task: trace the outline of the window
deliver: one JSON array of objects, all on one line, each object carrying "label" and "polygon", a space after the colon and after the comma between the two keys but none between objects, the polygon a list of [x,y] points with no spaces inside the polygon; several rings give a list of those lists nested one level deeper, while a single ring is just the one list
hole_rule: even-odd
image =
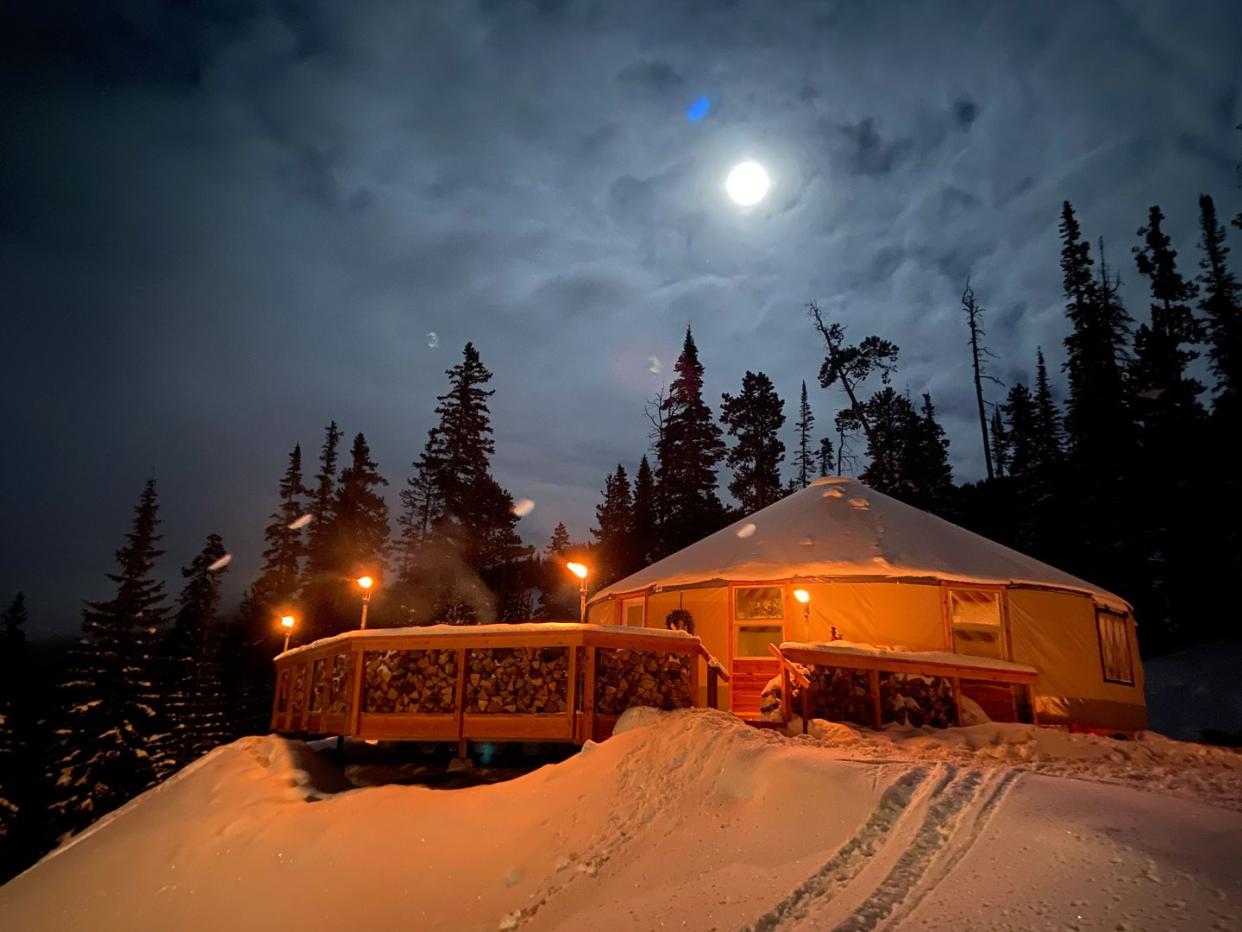
[{"label": "window", "polygon": [[623,601],[623,622],[625,626],[644,627],[644,599],[634,599]]},{"label": "window", "polygon": [[1104,681],[1134,686],[1134,674],[1128,632],[1127,616],[1103,609],[1098,609],[1096,614]]},{"label": "window", "polygon": [[780,643],[783,639],[784,591],[782,587],[741,587],[734,591],[734,617],[736,622],[734,656],[746,658],[771,658],[767,645]]},{"label": "window", "polygon": [[948,607],[952,631],[954,652],[965,655],[1004,659],[1004,646],[1000,590],[980,589],[950,589],[948,593]]}]

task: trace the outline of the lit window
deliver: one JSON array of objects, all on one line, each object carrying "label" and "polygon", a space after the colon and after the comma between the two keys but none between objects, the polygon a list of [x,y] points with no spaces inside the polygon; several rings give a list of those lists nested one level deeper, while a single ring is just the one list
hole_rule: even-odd
[{"label": "lit window", "polygon": [[1003,633],[1000,590],[983,589],[950,589],[948,595],[949,611],[953,637],[953,648],[956,653],[1004,660]]},{"label": "lit window", "polygon": [[640,627],[644,627],[644,603],[642,599],[623,602],[623,621],[626,626]]},{"label": "lit window", "polygon": [[1096,614],[1104,681],[1130,685],[1134,684],[1133,666],[1128,633],[1127,616],[1103,609],[1098,609]]},{"label": "lit window", "polygon": [[771,587],[749,587],[736,589],[734,593],[734,617],[737,624],[735,630],[734,656],[748,658],[770,658],[768,644],[780,644],[783,639],[784,587]]}]

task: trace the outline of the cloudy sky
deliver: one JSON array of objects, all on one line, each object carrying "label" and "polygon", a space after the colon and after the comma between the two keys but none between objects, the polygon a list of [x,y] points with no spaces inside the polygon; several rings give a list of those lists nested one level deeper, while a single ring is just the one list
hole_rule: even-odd
[{"label": "cloudy sky", "polygon": [[[256,573],[261,534],[289,448],[317,449],[327,420],[366,434],[395,494],[424,441],[444,372],[472,339],[495,374],[496,474],[511,491],[538,504],[520,530],[540,544],[558,519],[584,537],[605,475],[619,461],[631,469],[647,445],[643,403],[665,380],[687,323],[694,327],[714,404],[749,369],[770,373],[791,410],[804,377],[824,428],[842,401],[813,384],[821,355],[804,306],[815,299],[859,336],[878,332],[903,348],[897,387],[932,392],[949,430],[957,478],[976,479],[981,470],[958,298],[968,275],[986,308],[997,377],[1025,379],[1039,344],[1059,369],[1064,334],[1054,225],[1061,200],[1072,199],[1090,236],[1104,235],[1138,317],[1146,306],[1128,251],[1149,204],[1161,203],[1188,270],[1195,259],[1196,195],[1209,191],[1231,213],[1242,200],[1234,173],[1242,114],[1242,3],[1222,2],[831,2],[604,0],[304,3],[11,0],[0,14],[0,385],[5,443],[0,456],[0,601],[27,590],[35,634],[72,629],[80,599],[106,597],[111,560],[144,479],[159,480],[170,587],[209,531],[222,533],[234,554],[233,589]],[[756,209],[739,210],[722,190],[728,168],[747,157],[765,164],[774,184]],[[711,112],[692,122],[686,109],[706,94]]]}]

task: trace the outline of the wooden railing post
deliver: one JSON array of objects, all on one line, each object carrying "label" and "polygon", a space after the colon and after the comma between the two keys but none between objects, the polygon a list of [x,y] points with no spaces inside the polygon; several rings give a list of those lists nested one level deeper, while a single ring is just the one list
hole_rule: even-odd
[{"label": "wooden railing post", "polygon": [[879,670],[871,670],[869,678],[870,682],[870,689],[872,696],[874,726],[877,731],[881,729],[882,725],[882,709],[879,680]]},{"label": "wooden railing post", "polygon": [[364,651],[362,645],[355,644],[351,646],[354,663],[354,673],[350,693],[350,703],[347,712],[350,735],[354,737],[360,736],[360,724],[362,700],[363,681],[365,676]]},{"label": "wooden railing post", "polygon": [[585,734],[584,738],[594,740],[594,732],[597,656],[597,647],[589,644],[586,648],[586,666],[584,678],[583,721]]},{"label": "wooden railing post", "polygon": [[708,669],[707,701],[708,707],[715,709],[718,708],[718,684],[719,672],[716,666],[709,662]]},{"label": "wooden railing post", "polygon": [[458,648],[456,652],[457,670],[457,676],[455,686],[455,703],[457,744],[457,758],[464,761],[467,757],[467,741],[464,735],[465,696],[466,670],[466,656],[467,652],[465,648]]}]

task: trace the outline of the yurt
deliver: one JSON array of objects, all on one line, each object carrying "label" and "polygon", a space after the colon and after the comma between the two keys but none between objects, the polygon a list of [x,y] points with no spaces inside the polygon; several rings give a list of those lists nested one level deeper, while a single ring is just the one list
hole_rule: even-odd
[{"label": "yurt", "polygon": [[1147,727],[1142,672],[1131,605],[1113,593],[878,492],[849,477],[826,477],[594,594],[588,605],[588,621],[598,624],[661,627],[688,622],[731,676],[722,699],[735,714],[756,718],[762,688],[780,669],[768,645],[840,641],[906,652],[935,652],[1028,665],[1038,672],[1033,692],[1035,719],[1042,723],[1132,732]]}]

